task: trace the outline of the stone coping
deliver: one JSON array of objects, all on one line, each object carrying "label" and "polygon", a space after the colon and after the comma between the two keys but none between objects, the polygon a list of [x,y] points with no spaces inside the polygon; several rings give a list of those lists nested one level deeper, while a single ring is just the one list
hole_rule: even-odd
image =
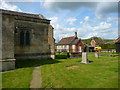
[{"label": "stone coping", "polygon": [[4,60],[0,60],[0,62],[11,62],[17,60],[15,59],[2,59]]}]

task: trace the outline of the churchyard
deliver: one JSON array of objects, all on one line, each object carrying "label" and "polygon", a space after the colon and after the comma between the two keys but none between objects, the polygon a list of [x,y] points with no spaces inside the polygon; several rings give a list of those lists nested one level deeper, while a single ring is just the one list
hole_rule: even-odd
[{"label": "churchyard", "polygon": [[[40,68],[42,81],[41,86],[41,88],[118,88],[118,54],[114,53],[99,53],[99,58],[96,58],[94,54],[95,53],[88,53],[88,59],[90,62],[89,64],[79,63],[82,61],[82,57],[76,58],[66,58],[66,54],[62,53],[57,53],[56,58],[55,60],[26,60],[24,61],[20,60],[16,60],[16,69],[11,71],[1,72],[2,74],[2,87],[5,88],[30,88],[30,83],[32,79],[32,73],[35,66],[41,67]],[[112,55],[114,56],[111,56]]]}]

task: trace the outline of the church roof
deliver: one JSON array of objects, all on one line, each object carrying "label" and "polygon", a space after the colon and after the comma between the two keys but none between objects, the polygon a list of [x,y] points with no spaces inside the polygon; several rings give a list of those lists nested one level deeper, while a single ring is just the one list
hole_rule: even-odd
[{"label": "church roof", "polygon": [[47,20],[43,15],[39,14],[33,14],[20,12],[12,11],[0,9],[0,13],[1,12],[5,14],[13,15],[17,15],[22,16],[35,18],[39,19],[43,19]]}]

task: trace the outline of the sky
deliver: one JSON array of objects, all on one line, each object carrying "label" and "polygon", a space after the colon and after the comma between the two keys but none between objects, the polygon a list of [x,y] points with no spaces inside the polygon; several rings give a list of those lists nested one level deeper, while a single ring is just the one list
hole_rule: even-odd
[{"label": "sky", "polygon": [[[51,21],[51,25],[53,26],[54,30],[54,37],[57,43],[61,38],[72,36],[74,35],[74,32],[77,32],[78,37],[82,39],[87,39],[94,36],[103,38],[104,39],[114,39],[118,38],[118,2],[107,2],[110,0],[106,0],[106,2],[79,2],[74,2],[73,0],[69,2],[57,2],[54,0],[45,0],[41,2],[37,0],[38,1],[28,0],[24,0],[24,2],[17,2],[17,0],[13,0],[12,2],[5,0],[1,0],[0,3],[0,8],[3,9],[21,12],[36,14],[41,14],[46,17],[46,19],[52,20]],[[115,1],[117,0],[112,0]],[[63,1],[65,0],[61,0]]]}]

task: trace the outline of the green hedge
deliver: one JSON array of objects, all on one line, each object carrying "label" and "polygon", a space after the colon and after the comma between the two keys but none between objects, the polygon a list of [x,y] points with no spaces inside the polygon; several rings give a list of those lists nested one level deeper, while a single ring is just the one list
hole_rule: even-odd
[{"label": "green hedge", "polygon": [[103,47],[101,48],[104,49],[115,49],[115,44],[100,44],[99,46]]}]

